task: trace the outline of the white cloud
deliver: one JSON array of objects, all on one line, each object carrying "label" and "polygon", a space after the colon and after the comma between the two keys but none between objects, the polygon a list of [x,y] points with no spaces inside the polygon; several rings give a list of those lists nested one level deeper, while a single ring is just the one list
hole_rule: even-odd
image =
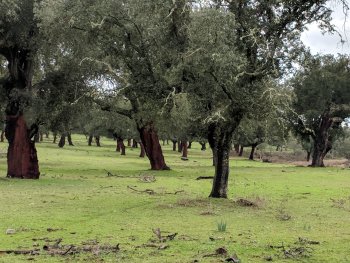
[{"label": "white cloud", "polygon": [[301,38],[305,45],[308,46],[313,54],[319,53],[326,54],[335,54],[339,53],[344,54],[350,54],[350,20],[346,20],[343,12],[341,6],[331,6],[335,9],[332,15],[333,19],[333,23],[346,41],[345,43],[341,43],[341,37],[337,34],[330,35],[332,34],[327,33],[323,35],[321,31],[316,24],[312,24],[308,26],[308,30],[303,33]]}]

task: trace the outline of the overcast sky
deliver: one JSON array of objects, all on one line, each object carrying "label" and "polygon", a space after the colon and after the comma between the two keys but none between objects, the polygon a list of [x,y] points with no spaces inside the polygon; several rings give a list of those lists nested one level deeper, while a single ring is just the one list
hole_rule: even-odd
[{"label": "overcast sky", "polygon": [[318,53],[329,54],[335,54],[339,53],[346,54],[350,54],[350,17],[346,18],[349,20],[345,21],[345,17],[341,7],[339,5],[335,10],[332,15],[333,19],[333,23],[337,26],[338,31],[342,33],[343,37],[347,42],[341,45],[341,38],[336,34],[332,35],[328,34],[323,35],[315,23],[307,27],[309,30],[302,34],[302,40],[306,46],[310,47],[312,53],[314,54]]}]

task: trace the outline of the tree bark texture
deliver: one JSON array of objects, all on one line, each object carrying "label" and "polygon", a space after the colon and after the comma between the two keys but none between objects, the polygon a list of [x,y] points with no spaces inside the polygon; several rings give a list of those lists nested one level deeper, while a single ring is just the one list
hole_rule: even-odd
[{"label": "tree bark texture", "polygon": [[21,94],[32,89],[33,67],[34,64],[32,58],[35,54],[34,50],[29,50],[25,48],[20,48],[16,45],[12,45],[0,52],[6,59],[9,65],[7,65],[9,76],[3,84],[4,89],[7,97],[7,106],[5,111],[6,117],[6,121],[5,136],[9,143],[7,155],[7,161],[8,169],[7,176],[9,177],[31,179],[38,179],[40,175],[37,154],[34,141],[31,141],[38,131],[38,126],[34,125],[28,130],[26,122],[23,116],[23,112],[27,105],[28,99]]},{"label": "tree bark texture", "polygon": [[5,131],[6,137],[9,143],[7,155],[7,162],[8,166],[7,177],[13,178],[32,179],[38,179],[40,175],[37,154],[35,146],[35,142],[31,140],[30,135],[30,130],[28,130],[26,123],[22,114],[17,115],[19,116],[14,116],[6,115],[6,129]]},{"label": "tree bark texture", "polygon": [[213,162],[215,166],[215,173],[213,183],[212,190],[209,197],[218,198],[227,198],[228,179],[229,173],[229,156],[231,143],[233,132],[235,127],[225,126],[223,127],[213,124],[209,126],[208,140],[213,152]]},{"label": "tree bark texture", "polygon": [[330,118],[326,115],[324,115],[321,120],[317,131],[314,137],[314,146],[312,160],[311,166],[314,167],[324,167],[324,159],[326,155],[332,148],[332,141],[330,137],[329,131],[332,126],[334,123],[332,118]]},{"label": "tree bark texture", "polygon": [[141,141],[144,146],[146,154],[150,162],[152,171],[153,170],[169,170],[169,167],[166,165],[162,150],[157,133],[153,124],[154,123],[150,123],[141,127],[137,127],[140,134]]}]

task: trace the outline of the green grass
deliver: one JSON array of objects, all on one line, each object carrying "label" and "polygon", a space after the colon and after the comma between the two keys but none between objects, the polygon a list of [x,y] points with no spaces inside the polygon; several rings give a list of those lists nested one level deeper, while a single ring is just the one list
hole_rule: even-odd
[{"label": "green grass", "polygon": [[[26,262],[31,258],[39,262],[122,262],[219,262],[227,257],[223,256],[211,257],[206,255],[214,253],[217,248],[226,247],[230,256],[236,253],[242,262],[266,262],[265,258],[271,256],[274,262],[350,262],[350,171],[337,168],[326,168],[320,169],[297,167],[280,164],[268,164],[232,158],[228,200],[216,200],[207,198],[211,188],[211,180],[194,180],[199,176],[210,176],[214,173],[209,150],[202,153],[196,143],[189,153],[189,162],[181,161],[179,153],[171,151],[171,146],[164,146],[166,160],[172,171],[150,172],[148,160],[138,158],[139,150],[127,148],[127,156],[121,156],[115,152],[115,142],[107,139],[102,140],[103,147],[88,147],[84,136],[74,136],[75,147],[59,148],[48,141],[37,145],[41,171],[40,181],[6,179],[6,158],[0,157],[0,250],[19,249],[32,249],[34,245],[43,246],[45,241],[33,241],[33,239],[47,238],[52,239],[62,238],[62,244],[80,245],[87,240],[96,240],[102,244],[120,244],[120,251],[116,254],[98,254],[84,253],[73,256],[49,256],[42,251],[40,256],[23,256],[0,254],[0,262]],[[157,238],[152,230],[158,228],[166,234],[178,232],[174,240],[166,242],[170,246],[163,250],[142,246]],[[287,259],[280,248],[269,248],[283,245],[285,249],[309,246],[309,255]],[[234,203],[239,197],[256,202],[257,207],[245,207]],[[156,182],[145,183],[132,176],[154,175]],[[297,243],[299,237],[321,242],[318,246]],[[157,194],[151,195],[130,190],[128,186],[138,190],[153,189]],[[225,222],[227,226],[224,232],[218,231],[218,222]],[[6,229],[16,229],[15,235],[6,235]],[[108,177],[105,169],[116,175],[125,177]],[[175,195],[169,194],[181,190],[185,191]],[[49,233],[48,228],[60,229]],[[0,142],[0,150],[7,146]]]}]

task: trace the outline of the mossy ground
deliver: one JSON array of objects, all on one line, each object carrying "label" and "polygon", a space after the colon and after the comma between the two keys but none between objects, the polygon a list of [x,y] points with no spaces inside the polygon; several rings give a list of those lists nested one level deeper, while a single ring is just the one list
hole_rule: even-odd
[{"label": "mossy ground", "polygon": [[[199,176],[210,176],[214,173],[210,152],[201,152],[196,143],[189,153],[189,161],[181,161],[179,153],[171,151],[171,146],[164,146],[166,160],[172,171],[150,172],[148,160],[139,158],[139,150],[128,148],[126,157],[115,152],[115,141],[103,138],[101,148],[87,146],[85,137],[76,135],[74,139],[76,146],[60,149],[48,140],[37,145],[42,177],[35,181],[6,179],[6,158],[0,158],[0,250],[15,249],[32,249],[36,244],[40,249],[45,243],[42,238],[57,239],[62,237],[62,244],[80,245],[88,240],[96,240],[102,244],[120,244],[120,252],[94,255],[90,253],[83,253],[72,256],[48,256],[43,250],[39,256],[19,256],[0,253],[0,262],[26,262],[30,259],[39,262],[195,262],[222,262],[227,256],[207,256],[220,247],[225,247],[231,256],[235,252],[242,262],[265,262],[270,256],[274,262],[350,262],[350,170],[335,168],[314,168],[296,167],[280,164],[268,164],[240,159],[232,159],[229,187],[229,200],[216,200],[207,198],[211,188],[211,180],[195,180]],[[174,240],[166,242],[170,246],[163,250],[143,246],[156,238],[151,230],[158,228],[166,234],[178,232]],[[299,256],[286,258],[283,251],[301,248],[308,250]],[[256,202],[258,207],[243,207],[233,201],[243,198]],[[136,176],[155,175],[156,182],[141,182]],[[157,194],[151,195],[130,190],[128,186],[138,190],[153,189]],[[317,245],[310,245],[298,242],[299,238],[321,242]],[[227,228],[225,232],[218,232],[218,222],[226,222]],[[17,229],[14,235],[6,235],[6,229]],[[107,176],[107,171],[126,178]],[[7,145],[1,142],[0,149],[4,149]],[[184,191],[177,194],[169,194],[180,190]],[[49,227],[58,231],[48,231]],[[281,246],[286,248],[270,248]]]}]

